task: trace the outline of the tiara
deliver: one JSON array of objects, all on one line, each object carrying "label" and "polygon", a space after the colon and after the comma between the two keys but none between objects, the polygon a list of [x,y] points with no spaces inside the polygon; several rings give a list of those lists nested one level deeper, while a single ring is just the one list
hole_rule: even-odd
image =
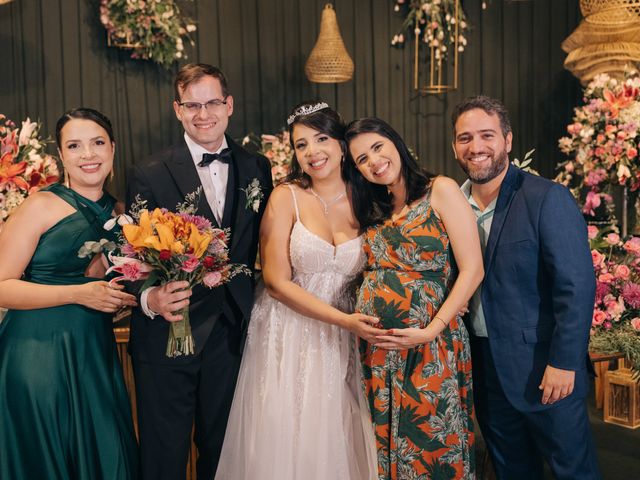
[{"label": "tiara", "polygon": [[293,114],[288,117],[287,121],[287,125],[290,126],[294,122],[297,117],[304,116],[314,113],[325,108],[327,108],[330,106],[325,102],[321,102],[316,104],[310,105],[304,105],[296,109]]}]

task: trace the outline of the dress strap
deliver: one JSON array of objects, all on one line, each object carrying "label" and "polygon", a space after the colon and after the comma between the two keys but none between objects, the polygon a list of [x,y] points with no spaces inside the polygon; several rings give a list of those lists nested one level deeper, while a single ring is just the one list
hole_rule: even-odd
[{"label": "dress strap", "polygon": [[296,214],[296,220],[299,221],[300,221],[299,211],[296,197],[295,192],[293,185],[289,184],[287,184],[291,192],[293,198],[294,206]]}]

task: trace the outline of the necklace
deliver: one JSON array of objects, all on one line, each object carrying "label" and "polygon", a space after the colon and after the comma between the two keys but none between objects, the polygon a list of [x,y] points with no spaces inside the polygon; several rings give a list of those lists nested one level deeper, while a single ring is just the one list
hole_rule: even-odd
[{"label": "necklace", "polygon": [[328,202],[326,201],[321,197],[311,188],[309,188],[310,192],[319,200],[323,207],[325,216],[326,215],[328,215],[329,211],[329,207],[333,205],[344,196],[346,192],[343,192],[339,194]]}]

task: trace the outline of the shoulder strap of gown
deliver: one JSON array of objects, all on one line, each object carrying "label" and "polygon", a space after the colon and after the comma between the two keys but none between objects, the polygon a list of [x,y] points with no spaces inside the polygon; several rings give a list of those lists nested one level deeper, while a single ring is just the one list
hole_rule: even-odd
[{"label": "shoulder strap of gown", "polygon": [[299,212],[296,195],[295,194],[295,190],[292,184],[287,184],[291,192],[293,198],[294,206],[296,214],[296,220],[299,221],[300,221]]},{"label": "shoulder strap of gown", "polygon": [[[103,196],[96,202],[86,198],[74,191],[60,184],[55,184],[46,188],[67,202],[82,214],[90,225],[100,232],[104,229],[102,227],[106,221],[110,219],[115,204],[115,200],[109,193],[105,192]],[[107,232],[105,231],[105,237]]]}]

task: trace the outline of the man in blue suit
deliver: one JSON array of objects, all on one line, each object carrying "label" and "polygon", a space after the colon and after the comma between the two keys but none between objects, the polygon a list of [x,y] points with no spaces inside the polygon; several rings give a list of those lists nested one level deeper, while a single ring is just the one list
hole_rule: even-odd
[{"label": "man in blue suit", "polygon": [[485,278],[469,304],[469,326],[472,346],[474,397],[478,420],[498,478],[523,480],[543,478],[543,457],[557,479],[600,479],[585,402],[592,370],[587,351],[595,294],[595,277],[583,218],[570,192],[563,186],[525,172],[510,164],[508,157],[512,144],[512,131],[506,110],[500,102],[483,96],[468,99],[456,107],[452,116],[454,135],[453,145],[456,159],[469,178],[462,187],[476,215],[484,256]]}]

